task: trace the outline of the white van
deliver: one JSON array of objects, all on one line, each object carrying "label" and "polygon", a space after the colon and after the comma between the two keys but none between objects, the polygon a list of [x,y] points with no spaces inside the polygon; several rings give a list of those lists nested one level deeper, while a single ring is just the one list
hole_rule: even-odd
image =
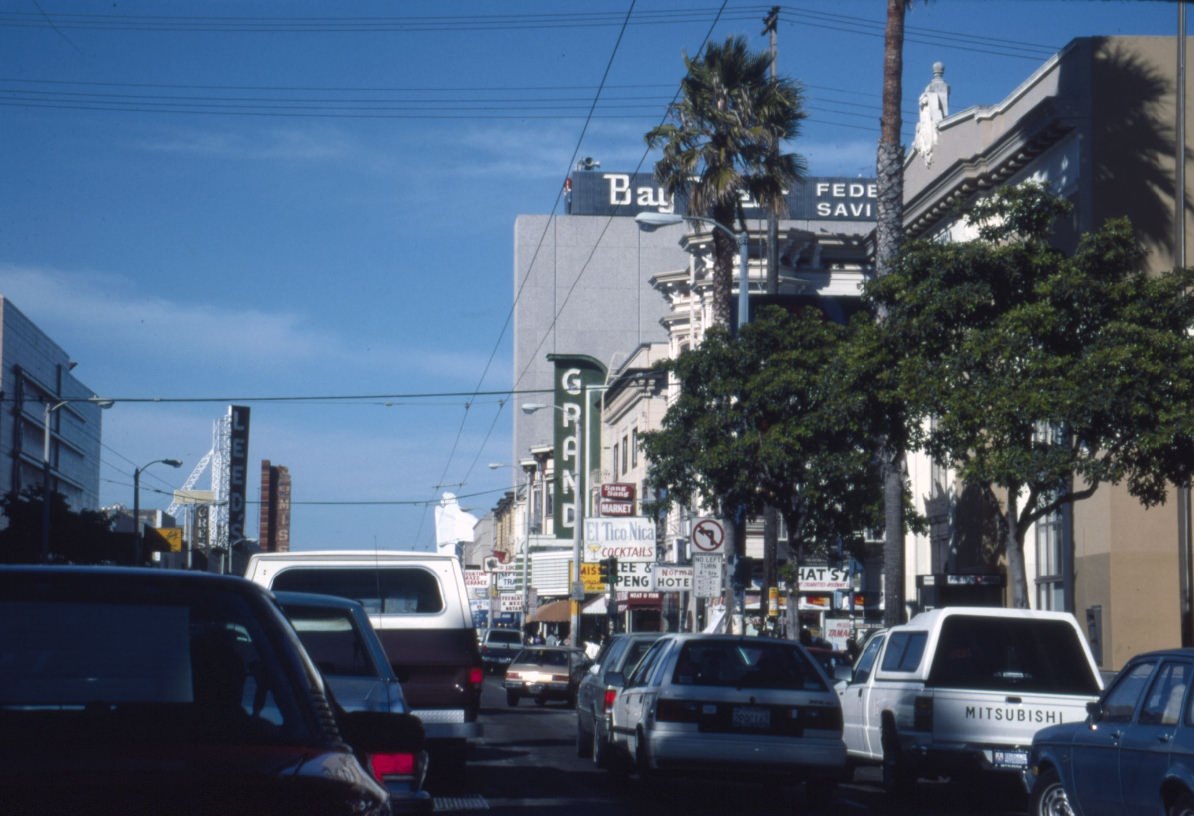
[{"label": "white van", "polygon": [[320,593],[350,598],[363,604],[384,647],[413,712],[424,722],[433,775],[447,774],[458,781],[463,779],[467,740],[482,735],[477,719],[484,673],[461,566],[456,556],[410,551],[298,551],[251,555],[245,577],[272,590]]}]

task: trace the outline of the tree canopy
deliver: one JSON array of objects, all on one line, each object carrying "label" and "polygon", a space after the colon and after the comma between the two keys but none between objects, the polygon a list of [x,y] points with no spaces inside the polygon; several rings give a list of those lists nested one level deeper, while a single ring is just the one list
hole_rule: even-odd
[{"label": "tree canopy", "polygon": [[1187,481],[1194,459],[1194,273],[1187,269],[1151,276],[1144,272],[1144,254],[1127,219],[1110,220],[1096,232],[1083,236],[1071,255],[1051,244],[1053,225],[1072,210],[1069,203],[1036,184],[1002,189],[975,206],[966,221],[978,231],[976,239],[954,243],[906,242],[893,271],[866,284],[866,297],[887,315],[880,328],[885,347],[897,355],[894,365],[898,391],[909,412],[911,444],[955,471],[960,482],[979,487],[1002,509],[1000,525],[1016,607],[1029,605],[1022,545],[1030,525],[1069,503],[1089,497],[1100,485],[1121,483],[1146,506],[1164,502],[1169,483]]},{"label": "tree canopy", "polygon": [[834,323],[812,307],[793,315],[777,307],[767,307],[734,339],[720,326],[709,331],[701,345],[660,364],[677,379],[681,391],[666,413],[660,430],[644,434],[643,446],[650,464],[649,479],[683,504],[706,504],[718,511],[741,507],[747,514],[757,514],[770,504],[784,516],[794,552],[804,545],[859,540],[863,529],[877,526],[882,520],[882,483],[875,453],[886,416],[859,377],[862,369],[853,363],[848,339],[854,329]]},{"label": "tree canopy", "polygon": [[[129,534],[119,534],[112,531],[110,519],[103,512],[91,510],[72,511],[63,495],[55,491],[50,498],[49,555],[50,562],[85,564],[112,563],[133,564],[133,537]],[[19,494],[11,493],[0,497],[0,506],[8,524],[0,531],[0,563],[35,563],[40,560],[43,529],[43,493],[40,486],[32,486]]]}]

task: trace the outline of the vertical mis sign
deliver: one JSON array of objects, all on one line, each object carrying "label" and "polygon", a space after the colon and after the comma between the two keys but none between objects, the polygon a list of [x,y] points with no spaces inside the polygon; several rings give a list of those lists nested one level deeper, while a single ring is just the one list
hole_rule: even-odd
[{"label": "vertical mis sign", "polygon": [[[550,354],[546,357],[554,366],[554,389],[553,450],[555,469],[553,485],[554,505],[553,521],[556,539],[572,539],[575,531],[581,490],[590,480],[581,478],[581,468],[592,474],[595,464],[600,465],[600,432],[601,418],[598,412],[599,387],[604,385],[605,366],[595,359],[585,355],[562,355]],[[583,439],[587,428],[588,440]]]},{"label": "vertical mis sign", "polygon": [[240,406],[230,405],[229,409],[230,423],[229,437],[228,486],[228,537],[227,546],[231,547],[245,538],[246,512],[246,494],[248,467],[249,422],[250,410],[249,406]]}]

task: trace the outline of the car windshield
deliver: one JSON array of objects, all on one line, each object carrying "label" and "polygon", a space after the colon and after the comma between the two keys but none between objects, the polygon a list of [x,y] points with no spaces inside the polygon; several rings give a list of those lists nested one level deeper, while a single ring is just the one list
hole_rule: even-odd
[{"label": "car windshield", "polygon": [[523,649],[513,661],[519,663],[555,666],[566,666],[568,662],[568,654],[562,650],[540,649]]},{"label": "car windshield", "polygon": [[378,677],[378,671],[373,664],[360,633],[354,624],[351,614],[347,610],[315,607],[298,607],[288,604],[284,608],[308,654],[325,675],[364,677]]},{"label": "car windshield", "polygon": [[274,656],[275,652],[246,598],[236,592],[130,591],[125,583],[90,588],[49,582],[24,586],[8,581],[0,608],[0,733],[52,739],[56,732],[71,749],[87,741],[131,741],[142,744],[274,742],[311,735]]},{"label": "car windshield", "polygon": [[744,688],[810,690],[825,690],[826,686],[820,674],[796,644],[761,639],[748,641],[691,641],[682,646],[671,681],[678,685],[723,686]]}]

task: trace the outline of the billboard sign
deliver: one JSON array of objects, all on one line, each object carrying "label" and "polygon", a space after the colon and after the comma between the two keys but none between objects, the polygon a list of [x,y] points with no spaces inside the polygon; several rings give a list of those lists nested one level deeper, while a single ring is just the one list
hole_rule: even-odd
[{"label": "billboard sign", "polygon": [[[632,217],[646,211],[689,213],[684,199],[672,200],[656,181],[652,173],[593,172],[578,172],[571,177],[571,190],[568,195],[568,213],[572,215],[591,215]],[[873,178],[837,177],[809,177],[795,184],[786,195],[787,219],[807,220],[871,222],[876,221],[877,181]],[[755,202],[747,198],[742,201],[746,218],[764,218],[767,213]]]}]

